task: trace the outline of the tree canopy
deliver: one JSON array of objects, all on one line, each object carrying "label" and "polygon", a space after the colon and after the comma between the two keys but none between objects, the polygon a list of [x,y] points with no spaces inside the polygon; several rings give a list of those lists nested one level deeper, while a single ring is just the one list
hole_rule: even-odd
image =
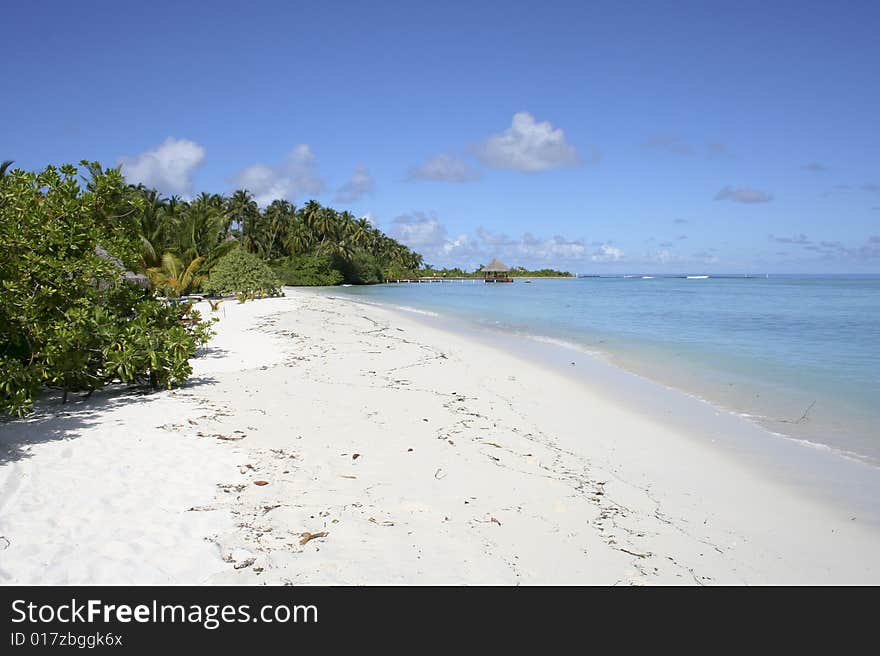
[{"label": "tree canopy", "polygon": [[144,208],[142,199],[132,193],[117,170],[102,170],[98,164],[82,162],[87,173],[82,185],[77,167],[68,165],[35,173],[6,169],[0,180],[0,336],[0,410],[21,415],[30,410],[39,391],[45,386],[63,390],[91,392],[113,382],[167,386],[181,384],[191,373],[190,359],[210,335],[209,328],[192,309],[162,303],[124,275],[126,267],[136,267],[139,257],[138,227]]}]

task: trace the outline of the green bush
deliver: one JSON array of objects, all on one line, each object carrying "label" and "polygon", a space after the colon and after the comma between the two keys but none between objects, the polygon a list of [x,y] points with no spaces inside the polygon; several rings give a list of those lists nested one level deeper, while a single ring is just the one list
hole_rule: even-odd
[{"label": "green bush", "polygon": [[[43,386],[69,391],[92,391],[114,382],[170,386],[182,383],[191,373],[189,360],[210,336],[210,329],[195,312],[183,319],[184,307],[167,306],[148,296],[144,290],[124,279],[119,260],[131,262],[137,252],[137,234],[129,222],[139,208],[119,172],[84,162],[92,177],[86,189],[80,188],[76,166],[48,167],[40,174],[15,170],[0,177],[0,384],[0,411],[21,415],[29,411]],[[101,257],[99,245],[120,259]]]},{"label": "green bush", "polygon": [[253,292],[262,292],[271,296],[281,295],[279,279],[268,265],[258,257],[238,248],[219,259],[211,270],[207,280],[203,283],[202,288],[206,293],[220,295]]},{"label": "green bush", "polygon": [[300,255],[294,255],[278,259],[272,262],[272,268],[281,280],[283,284],[293,286],[327,286],[338,285],[344,282],[345,278],[343,272],[333,266],[333,258],[327,255],[311,253]]},{"label": "green bush", "polygon": [[383,274],[376,258],[369,253],[361,252],[355,252],[349,260],[342,263],[341,269],[344,275],[346,282],[357,284],[373,284],[383,282]]}]

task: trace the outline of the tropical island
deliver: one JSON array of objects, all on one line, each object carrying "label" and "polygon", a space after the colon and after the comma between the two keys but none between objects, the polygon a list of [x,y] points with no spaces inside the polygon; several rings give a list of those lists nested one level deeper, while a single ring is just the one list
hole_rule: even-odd
[{"label": "tropical island", "polygon": [[[599,583],[610,584],[876,582],[877,531],[846,508],[826,506],[704,443],[703,437],[751,431],[742,418],[723,417],[710,405],[622,372],[609,376],[584,352],[536,342],[520,353],[496,342],[446,328],[429,313],[291,285],[365,284],[428,275],[507,281],[513,277],[566,276],[566,272],[508,267],[495,259],[474,272],[424,267],[421,256],[362,220],[311,201],[300,208],[281,200],[260,208],[248,192],[180,199],[127,183],[119,170],[83,162],[36,172],[0,167],[0,414],[0,469],[0,506],[0,578],[8,583],[117,584]],[[694,424],[671,424],[668,407]],[[642,407],[651,398],[662,400],[663,413]]]},{"label": "tropical island", "polygon": [[[484,275],[484,265],[480,264],[473,271],[469,271],[458,268],[436,268],[429,266],[425,266],[419,271],[419,275],[423,277],[456,278],[482,278]],[[510,277],[531,278],[571,278],[576,277],[571,272],[558,270],[550,268],[544,268],[531,270],[521,266],[510,267],[505,273]]]},{"label": "tropical island", "polygon": [[[7,256],[0,265],[3,292],[0,303],[0,363],[5,371],[0,409],[16,414],[27,413],[44,385],[61,391],[90,393],[114,382],[162,387],[180,385],[191,373],[190,359],[212,336],[211,324],[189,303],[173,302],[193,295],[236,296],[243,302],[251,298],[281,295],[281,287],[380,283],[391,279],[437,277],[482,277],[480,270],[442,269],[425,266],[421,255],[349,212],[326,207],[313,200],[298,207],[286,200],[275,200],[262,209],[246,189],[228,195],[201,193],[190,200],[162,196],[157,190],[127,183],[120,170],[84,160],[79,165],[49,166],[37,173],[14,169],[10,160],[0,164],[0,248]],[[512,277],[571,277],[570,273],[549,269],[531,270],[516,266],[506,274]]]}]

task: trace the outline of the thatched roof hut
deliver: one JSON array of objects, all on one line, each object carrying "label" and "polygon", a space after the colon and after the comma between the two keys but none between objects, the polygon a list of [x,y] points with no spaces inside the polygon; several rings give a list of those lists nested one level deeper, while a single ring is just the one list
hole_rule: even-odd
[{"label": "thatched roof hut", "polygon": [[510,271],[509,267],[496,258],[494,258],[490,263],[482,267],[481,272],[486,274],[497,273],[506,273]]},{"label": "thatched roof hut", "polygon": [[[127,271],[123,262],[109,253],[100,245],[96,245],[94,251],[99,257],[114,264],[120,271],[121,275],[120,277],[145,289],[149,289],[149,281],[146,275],[135,273],[131,271]],[[99,287],[103,286],[99,281]]]}]

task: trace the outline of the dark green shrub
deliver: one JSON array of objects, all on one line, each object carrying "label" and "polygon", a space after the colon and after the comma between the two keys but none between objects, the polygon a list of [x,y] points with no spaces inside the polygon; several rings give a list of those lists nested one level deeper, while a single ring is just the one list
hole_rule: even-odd
[{"label": "dark green shrub", "polygon": [[[178,385],[191,374],[189,360],[210,335],[210,330],[194,312],[182,323],[182,307],[167,306],[146,295],[145,290],[125,280],[119,261],[131,263],[138,251],[136,230],[129,224],[139,208],[119,172],[88,164],[91,179],[86,190],[79,187],[77,167],[70,165],[32,173],[16,170],[0,178],[0,384],[0,410],[19,415],[29,412],[38,393],[45,385],[67,391],[92,391],[113,382],[150,383],[153,387]],[[118,259],[99,256],[99,245]]]},{"label": "dark green shrub", "polygon": [[339,285],[345,281],[344,274],[338,269],[333,267],[333,259],[329,255],[311,253],[300,255],[293,255],[273,261],[271,266],[284,285],[297,286],[326,286]]},{"label": "dark green shrub", "polygon": [[238,248],[220,258],[211,270],[207,280],[202,284],[202,288],[206,293],[215,295],[236,294],[243,292],[261,292],[271,296],[281,295],[280,282],[278,278],[272,270],[265,262],[255,255]]},{"label": "dark green shrub", "polygon": [[378,263],[377,258],[368,253],[359,251],[354,253],[350,259],[340,263],[340,268],[345,278],[345,282],[356,284],[373,284],[383,282],[383,274]]}]

